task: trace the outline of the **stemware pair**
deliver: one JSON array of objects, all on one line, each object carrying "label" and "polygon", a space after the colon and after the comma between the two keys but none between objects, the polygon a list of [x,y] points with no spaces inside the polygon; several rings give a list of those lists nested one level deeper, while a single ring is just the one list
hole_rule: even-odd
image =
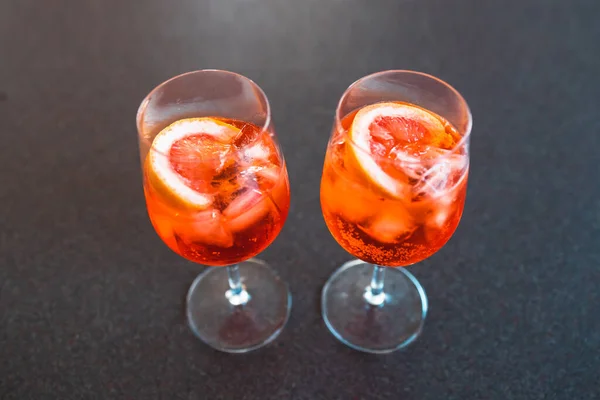
[{"label": "stemware pair", "polygon": [[[356,349],[376,353],[392,352],[412,342],[421,331],[428,307],[427,298],[418,280],[404,268],[435,254],[450,238],[458,225],[464,205],[469,164],[470,111],[463,97],[445,82],[426,74],[401,70],[380,72],[360,79],[347,88],[338,105],[324,163],[321,187],[321,202],[324,219],[335,240],[358,260],[347,262],[331,276],[322,291],[322,312],[326,325],[339,340]],[[282,331],[291,311],[291,294],[285,282],[264,262],[254,258],[277,237],[287,217],[290,199],[289,181],[283,154],[276,138],[266,95],[253,81],[238,74],[219,70],[202,70],[179,75],[157,86],[143,101],[136,115],[145,194],[149,217],[159,237],[176,253],[193,262],[210,266],[196,278],[187,295],[187,319],[192,332],[211,347],[226,352],[247,352],[271,342]]]}]

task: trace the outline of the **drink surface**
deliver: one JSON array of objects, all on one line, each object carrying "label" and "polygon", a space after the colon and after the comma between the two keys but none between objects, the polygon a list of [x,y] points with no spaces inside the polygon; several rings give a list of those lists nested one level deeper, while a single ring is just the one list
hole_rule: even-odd
[{"label": "drink surface", "polygon": [[221,118],[193,118],[177,121],[157,135],[144,162],[144,189],[149,216],[158,235],[173,251],[194,262],[215,266],[230,265],[255,256],[267,247],[279,233],[288,214],[290,197],[287,173],[283,159],[271,135],[252,124],[241,121]]},{"label": "drink surface", "polygon": [[371,105],[353,112],[342,119],[341,126],[335,127],[327,151],[321,183],[321,205],[326,224],[337,242],[352,255],[364,261],[385,266],[407,266],[429,257],[441,248],[451,237],[459,223],[465,202],[468,167],[468,154],[465,146],[458,146],[462,137],[449,122],[432,112],[406,103],[394,102]]}]

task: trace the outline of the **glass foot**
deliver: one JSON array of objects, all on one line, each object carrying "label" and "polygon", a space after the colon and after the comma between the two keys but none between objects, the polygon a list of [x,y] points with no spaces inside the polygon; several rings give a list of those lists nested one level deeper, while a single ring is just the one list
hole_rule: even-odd
[{"label": "glass foot", "polygon": [[219,267],[209,268],[198,276],[190,287],[187,297],[187,315],[189,326],[195,335],[210,346],[221,351],[233,353],[243,353],[259,348],[273,341],[281,332],[289,317],[291,305],[291,295],[287,286],[269,267],[264,261],[252,259],[238,264],[241,281],[244,292],[232,295],[229,284],[227,267]]},{"label": "glass foot", "polygon": [[372,296],[368,290],[371,284],[374,269],[373,265],[359,260],[354,260],[346,263],[329,278],[322,291],[322,314],[326,324],[335,337],[348,346],[357,350],[370,353],[389,353],[405,347],[414,341],[422,330],[428,307],[428,302],[423,288],[414,276],[404,268],[385,268],[385,276],[383,280],[383,295]]}]

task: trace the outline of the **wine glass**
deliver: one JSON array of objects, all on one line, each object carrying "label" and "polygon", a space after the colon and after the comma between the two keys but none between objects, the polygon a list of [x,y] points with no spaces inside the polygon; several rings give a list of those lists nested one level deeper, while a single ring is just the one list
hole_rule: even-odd
[{"label": "wine glass", "polygon": [[261,88],[248,78],[232,72],[217,70],[200,70],[179,75],[157,86],[142,102],[137,113],[137,123],[146,205],[152,225],[163,242],[177,254],[195,263],[211,266],[199,275],[190,287],[187,297],[187,315],[189,326],[195,335],[213,348],[227,352],[245,352],[261,347],[272,341],[282,330],[290,314],[291,296],[287,286],[264,261],[253,258],[272,243],[282,229],[289,210],[290,194],[286,165],[273,128],[268,100]]},{"label": "wine glass", "polygon": [[395,70],[376,73],[359,79],[348,88],[340,99],[325,159],[321,184],[321,202],[324,218],[332,235],[343,248],[358,259],[345,263],[329,279],[322,290],[322,314],[327,326],[336,338],[354,349],[374,353],[392,352],[411,343],[421,331],[428,307],[427,296],[418,281],[405,267],[426,259],[436,252],[450,239],[458,225],[464,208],[469,167],[469,143],[472,121],[467,103],[455,89],[438,78],[418,72]]}]

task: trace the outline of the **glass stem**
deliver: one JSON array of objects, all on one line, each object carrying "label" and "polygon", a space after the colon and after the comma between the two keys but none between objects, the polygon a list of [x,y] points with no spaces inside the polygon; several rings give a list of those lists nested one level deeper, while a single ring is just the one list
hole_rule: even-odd
[{"label": "glass stem", "polygon": [[370,305],[375,306],[380,306],[384,304],[386,295],[383,290],[384,285],[384,281],[385,267],[374,265],[373,273],[371,281],[369,286],[365,289],[364,298]]},{"label": "glass stem", "polygon": [[230,289],[225,294],[230,303],[235,306],[243,306],[250,300],[250,296],[241,281],[239,270],[239,266],[236,264],[227,267],[228,276],[228,280]]}]

